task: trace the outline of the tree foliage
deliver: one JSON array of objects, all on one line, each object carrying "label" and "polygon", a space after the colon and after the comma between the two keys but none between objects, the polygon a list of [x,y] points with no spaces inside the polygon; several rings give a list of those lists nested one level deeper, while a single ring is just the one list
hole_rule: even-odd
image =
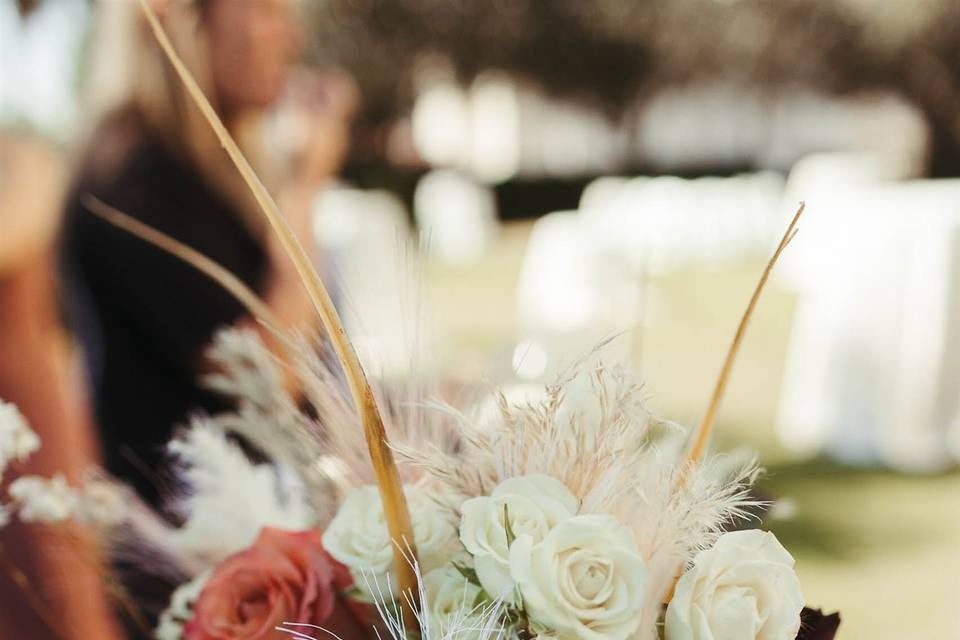
[{"label": "tree foliage", "polygon": [[488,68],[505,71],[562,98],[590,102],[614,116],[661,89],[704,80],[720,80],[775,91],[780,87],[802,85],[837,94],[883,89],[902,93],[926,114],[942,145],[960,149],[960,24],[960,4],[947,0],[913,0],[904,3],[875,0],[570,0],[316,0],[308,5],[317,59],[334,62],[354,73],[362,88],[367,123],[388,121],[408,108],[413,95],[412,70],[420,55],[438,55],[448,59],[464,82]]}]

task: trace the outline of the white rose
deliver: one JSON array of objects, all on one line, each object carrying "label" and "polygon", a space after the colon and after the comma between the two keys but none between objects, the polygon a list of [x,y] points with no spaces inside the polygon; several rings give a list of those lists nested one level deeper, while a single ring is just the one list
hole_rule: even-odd
[{"label": "white rose", "polygon": [[11,461],[23,462],[40,447],[40,441],[36,433],[30,429],[21,413],[13,404],[0,401],[0,476]]},{"label": "white rose", "polygon": [[528,536],[520,536],[511,548],[510,559],[511,573],[518,586],[533,625],[551,630],[553,636],[561,640],[622,640],[636,632],[640,622],[641,605],[646,591],[648,573],[630,530],[610,516],[580,515],[558,524],[538,545]]},{"label": "white rose", "polygon": [[[392,567],[394,546],[389,534],[378,490],[375,486],[367,485],[353,490],[346,498],[322,537],[324,547],[334,558],[348,567],[354,578],[355,585],[370,596],[376,593],[378,586],[385,594],[388,588],[386,582]],[[421,572],[427,572],[446,563],[456,550],[456,528],[449,515],[422,488],[407,485],[404,489],[410,513]]]},{"label": "white rose", "polygon": [[772,533],[754,530],[727,533],[720,537],[713,547],[697,554],[693,566],[680,578],[666,614],[666,636],[668,640],[793,640],[798,633],[803,600],[798,579],[794,570],[794,560]]},{"label": "white rose", "polygon": [[509,514],[510,527],[515,537],[529,536],[534,544],[539,542],[560,522],[574,516],[578,507],[577,501],[564,484],[554,478],[544,475],[529,475],[511,478],[498,485],[491,495],[468,500],[461,506],[460,540],[474,559],[477,576],[485,591],[493,597],[511,600],[515,586],[510,574],[509,551],[505,523],[505,513]]},{"label": "white rose", "polygon": [[477,605],[478,598],[483,594],[482,589],[469,581],[452,565],[448,564],[426,574],[423,581],[427,597],[426,607],[431,631],[431,637],[448,638],[455,640],[474,640],[482,636],[481,623],[484,611],[484,604]]}]

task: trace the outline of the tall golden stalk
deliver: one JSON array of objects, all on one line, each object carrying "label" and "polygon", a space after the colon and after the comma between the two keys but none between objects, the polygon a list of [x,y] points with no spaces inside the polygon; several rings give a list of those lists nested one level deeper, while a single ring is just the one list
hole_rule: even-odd
[{"label": "tall golden stalk", "polygon": [[139,1],[157,40],[194,102],[209,124],[246,183],[291,260],[327,333],[346,376],[349,388],[362,423],[384,510],[387,526],[394,543],[394,570],[398,579],[405,619],[414,620],[411,609],[418,606],[418,590],[414,569],[405,552],[416,558],[412,525],[396,465],[385,431],[384,425],[371,388],[327,291],[304,249],[289,226],[270,194],[247,160],[175,50],[154,12],[146,0]]},{"label": "tall golden stalk", "polygon": [[[805,203],[802,202],[782,237],[775,251],[769,260],[756,286],[739,323],[715,384],[706,413],[694,432],[684,463],[681,467],[677,482],[677,490],[682,489],[688,480],[690,472],[699,464],[707,449],[720,405],[730,378],[733,366],[746,332],[747,327],[771,272],[785,249],[796,233],[796,226],[805,208]],[[663,598],[664,603],[669,603],[683,567],[678,567],[672,585]]]},{"label": "tall golden stalk", "polygon": [[685,468],[691,468],[700,462],[707,448],[719,408],[729,380],[735,360],[745,335],[747,326],[752,316],[769,276],[783,252],[796,233],[796,226],[805,208],[805,204],[801,203],[779,243],[774,253],[769,260],[755,288],[738,326],[715,384],[706,413],[694,433],[687,456]]}]

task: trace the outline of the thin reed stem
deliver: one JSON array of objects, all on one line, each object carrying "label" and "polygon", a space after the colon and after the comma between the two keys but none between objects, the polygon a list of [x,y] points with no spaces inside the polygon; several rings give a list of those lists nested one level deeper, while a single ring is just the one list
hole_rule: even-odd
[{"label": "thin reed stem", "polygon": [[279,333],[279,321],[263,300],[232,273],[208,257],[162,232],[135,219],[87,193],[83,198],[84,205],[90,212],[111,224],[182,260],[215,281],[238,300],[247,310],[253,316],[273,332]]},{"label": "thin reed stem", "polygon": [[30,607],[50,630],[58,637],[69,640],[62,629],[56,625],[54,614],[33,587],[27,575],[8,558],[4,545],[0,542],[0,562],[3,566],[4,571],[10,579],[24,595]]},{"label": "thin reed stem", "polygon": [[[796,234],[796,226],[805,208],[805,203],[801,202],[799,207],[782,237],[775,251],[769,260],[755,288],[737,328],[736,332],[726,355],[719,375],[714,387],[706,413],[695,431],[684,462],[680,469],[676,485],[678,491],[686,485],[690,473],[701,461],[707,449],[720,405],[730,377],[735,360],[745,335],[747,327],[771,272],[777,263],[781,255]],[[682,565],[676,569],[676,575],[669,590],[664,595],[663,600],[665,604],[671,600],[682,569]]]},{"label": "thin reed stem", "polygon": [[805,208],[805,204],[801,203],[764,270],[755,288],[737,328],[736,332],[726,355],[710,399],[705,415],[695,431],[686,458],[685,468],[696,466],[702,458],[708,446],[718,411],[731,375],[734,363],[744,338],[748,324],[754,312],[762,292],[772,271],[783,252],[796,233],[796,226]]}]

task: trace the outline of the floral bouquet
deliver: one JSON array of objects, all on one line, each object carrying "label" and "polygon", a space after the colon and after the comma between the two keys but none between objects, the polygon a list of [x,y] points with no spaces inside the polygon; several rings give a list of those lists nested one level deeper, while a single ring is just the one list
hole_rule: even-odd
[{"label": "floral bouquet", "polygon": [[[125,489],[102,475],[77,488],[58,478],[21,477],[10,486],[10,510],[26,521],[79,520],[104,531],[116,555],[176,587],[153,622],[143,615],[145,600],[130,589],[116,592],[145,635],[162,640],[254,640],[276,638],[471,640],[644,640],[780,640],[833,638],[840,619],[806,608],[792,557],[770,532],[736,528],[763,507],[750,491],[759,471],[755,462],[706,455],[712,428],[744,331],[769,273],[794,234],[801,205],[759,281],[731,345],[703,421],[691,432],[657,418],[645,408],[640,386],[624,371],[587,358],[563,372],[538,401],[515,405],[500,394],[498,417],[484,424],[473,414],[367,379],[320,279],[268,194],[176,54],[146,2],[142,4],[160,44],[252,190],[300,273],[325,329],[329,347],[285,336],[257,297],[202,256],[94,201],[92,211],[189,261],[232,292],[277,336],[282,362],[251,333],[230,330],[219,335],[210,353],[220,366],[207,384],[237,399],[237,412],[195,419],[170,444],[187,491],[171,506],[181,514],[182,525],[171,527],[134,503]],[[33,453],[40,443],[13,407],[0,404],[0,466]],[[291,371],[311,411],[305,411],[283,382]],[[240,442],[260,450],[270,462],[253,462]]]}]

